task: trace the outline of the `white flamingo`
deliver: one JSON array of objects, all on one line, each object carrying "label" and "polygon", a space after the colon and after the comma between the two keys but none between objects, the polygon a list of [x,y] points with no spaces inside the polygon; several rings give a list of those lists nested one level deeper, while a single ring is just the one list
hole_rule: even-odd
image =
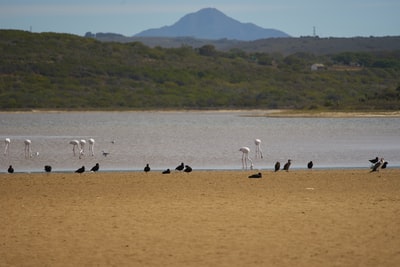
[{"label": "white flamingo", "polygon": [[9,146],[11,142],[10,138],[5,138],[4,143],[5,141],[5,145],[4,154],[6,157],[9,153]]},{"label": "white flamingo", "polygon": [[89,151],[92,157],[93,155],[94,157],[94,148],[95,140],[92,138],[91,138],[88,140],[89,144]]},{"label": "white flamingo", "polygon": [[260,158],[264,158],[263,157],[261,146],[261,142],[262,143],[260,139],[255,139],[255,142],[254,140],[256,147],[255,154],[256,152],[255,156],[257,159],[260,155]]},{"label": "white flamingo", "polygon": [[73,140],[69,142],[69,144],[73,145],[72,151],[73,151],[74,156],[76,156],[76,150],[79,146],[79,141],[77,140]]},{"label": "white flamingo", "polygon": [[247,161],[250,161],[251,165],[250,164],[250,169],[253,169],[253,163],[250,157],[249,156],[250,149],[247,147],[242,147],[238,150],[242,152],[242,167],[243,169],[247,169]]},{"label": "white flamingo", "polygon": [[85,149],[86,141],[82,139],[82,140],[79,141],[80,147],[80,151],[79,155],[80,154],[79,158],[80,158],[85,155]]},{"label": "white flamingo", "polygon": [[32,156],[31,151],[31,140],[27,139],[24,140],[25,148],[24,150],[25,154],[25,158],[31,157]]}]

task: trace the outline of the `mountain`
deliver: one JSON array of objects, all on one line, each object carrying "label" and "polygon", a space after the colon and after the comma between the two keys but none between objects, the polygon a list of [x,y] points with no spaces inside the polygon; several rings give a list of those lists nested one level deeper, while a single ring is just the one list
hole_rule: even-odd
[{"label": "mountain", "polygon": [[242,23],[225,15],[225,14],[214,8],[206,8],[200,10],[197,12],[186,15],[173,25],[154,29],[146,30],[134,35],[138,37],[192,37],[202,39],[208,39],[212,40],[223,39],[227,39],[249,41],[268,38],[285,37],[289,37],[289,35],[279,30],[262,28],[252,23]]}]

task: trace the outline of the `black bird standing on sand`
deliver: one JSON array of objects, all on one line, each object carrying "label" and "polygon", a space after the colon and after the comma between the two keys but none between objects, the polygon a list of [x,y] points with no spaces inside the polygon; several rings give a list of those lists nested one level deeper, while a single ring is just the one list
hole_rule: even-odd
[{"label": "black bird standing on sand", "polygon": [[99,169],[99,163],[96,163],[95,166],[92,167],[90,171],[93,172],[97,172]]},{"label": "black bird standing on sand", "polygon": [[379,160],[379,158],[377,157],[374,159],[369,160],[372,164],[376,164]]},{"label": "black bird standing on sand", "polygon": [[279,161],[275,163],[275,172],[279,171],[280,167],[280,162]]},{"label": "black bird standing on sand", "polygon": [[8,173],[14,173],[14,169],[11,164],[8,169]]},{"label": "black bird standing on sand", "polygon": [[76,170],[75,173],[81,173],[85,172],[85,168],[83,165],[82,167]]},{"label": "black bird standing on sand", "polygon": [[185,167],[184,163],[182,162],[180,165],[175,168],[175,170],[180,171],[182,171]]},{"label": "black bird standing on sand", "polygon": [[150,171],[151,170],[149,164],[145,164],[147,165],[144,167],[144,170],[146,173]]},{"label": "black bird standing on sand", "polygon": [[45,172],[50,173],[52,169],[53,168],[49,165],[45,165],[44,168]]},{"label": "black bird standing on sand", "polygon": [[184,171],[185,172],[189,173],[192,172],[192,168],[190,166],[186,165]]},{"label": "black bird standing on sand", "polygon": [[384,163],[384,159],[382,157],[381,160],[380,160],[376,163],[374,165],[371,169],[372,169],[371,172],[379,171],[379,169],[382,165]]},{"label": "black bird standing on sand", "polygon": [[170,169],[169,168],[165,170],[161,173],[164,174],[170,174]]},{"label": "black bird standing on sand", "polygon": [[381,167],[381,169],[385,169],[387,166],[388,162],[386,161],[384,161]]},{"label": "black bird standing on sand", "polygon": [[289,171],[290,165],[291,165],[291,161],[292,160],[288,159],[287,164],[286,162],[283,168],[283,170]]},{"label": "black bird standing on sand", "polygon": [[259,173],[248,176],[248,178],[262,178],[262,175],[259,171]]},{"label": "black bird standing on sand", "polygon": [[313,163],[311,160],[307,165],[308,169],[312,169],[313,167]]}]

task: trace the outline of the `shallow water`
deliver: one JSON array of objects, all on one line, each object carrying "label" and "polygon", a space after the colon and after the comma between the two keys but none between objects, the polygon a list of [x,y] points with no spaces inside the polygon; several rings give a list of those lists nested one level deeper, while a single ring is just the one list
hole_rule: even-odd
[{"label": "shallow water", "polygon": [[[11,163],[17,171],[41,171],[46,164],[52,165],[54,170],[63,171],[74,170],[83,165],[90,168],[98,161],[102,170],[142,170],[147,162],[154,169],[160,170],[168,168],[173,169],[182,161],[196,169],[242,169],[240,146],[247,146],[251,149],[250,156],[253,160],[256,169],[271,169],[276,161],[284,162],[291,158],[293,168],[305,168],[308,161],[313,160],[316,168],[368,168],[369,164],[368,159],[378,156],[383,157],[389,162],[389,167],[400,166],[400,118],[287,118],[247,117],[245,112],[37,112],[31,113],[0,113],[0,139],[11,138],[8,155],[0,156],[0,172],[4,172]],[[80,158],[72,152],[71,140],[86,140],[95,138],[94,157],[88,153],[89,143],[85,147],[85,156]],[[39,152],[38,156],[24,157],[24,141],[27,137],[32,141],[31,148],[33,154]],[[263,159],[255,158],[255,137],[262,140],[261,148],[264,155]],[[102,150],[111,153],[106,157],[102,155]],[[2,141],[1,146],[4,153],[5,145]]]}]

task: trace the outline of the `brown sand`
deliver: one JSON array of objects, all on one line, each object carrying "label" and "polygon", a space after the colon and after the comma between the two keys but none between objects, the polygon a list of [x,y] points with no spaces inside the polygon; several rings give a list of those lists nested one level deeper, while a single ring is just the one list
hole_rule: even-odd
[{"label": "brown sand", "polygon": [[85,173],[81,175],[69,173],[31,174],[0,174],[0,266],[400,266],[400,169],[386,169],[376,173],[370,173],[366,170],[296,170],[288,173],[282,172],[263,171],[263,179],[250,179],[246,177],[254,171],[203,171],[165,175],[156,172],[144,173]]}]

